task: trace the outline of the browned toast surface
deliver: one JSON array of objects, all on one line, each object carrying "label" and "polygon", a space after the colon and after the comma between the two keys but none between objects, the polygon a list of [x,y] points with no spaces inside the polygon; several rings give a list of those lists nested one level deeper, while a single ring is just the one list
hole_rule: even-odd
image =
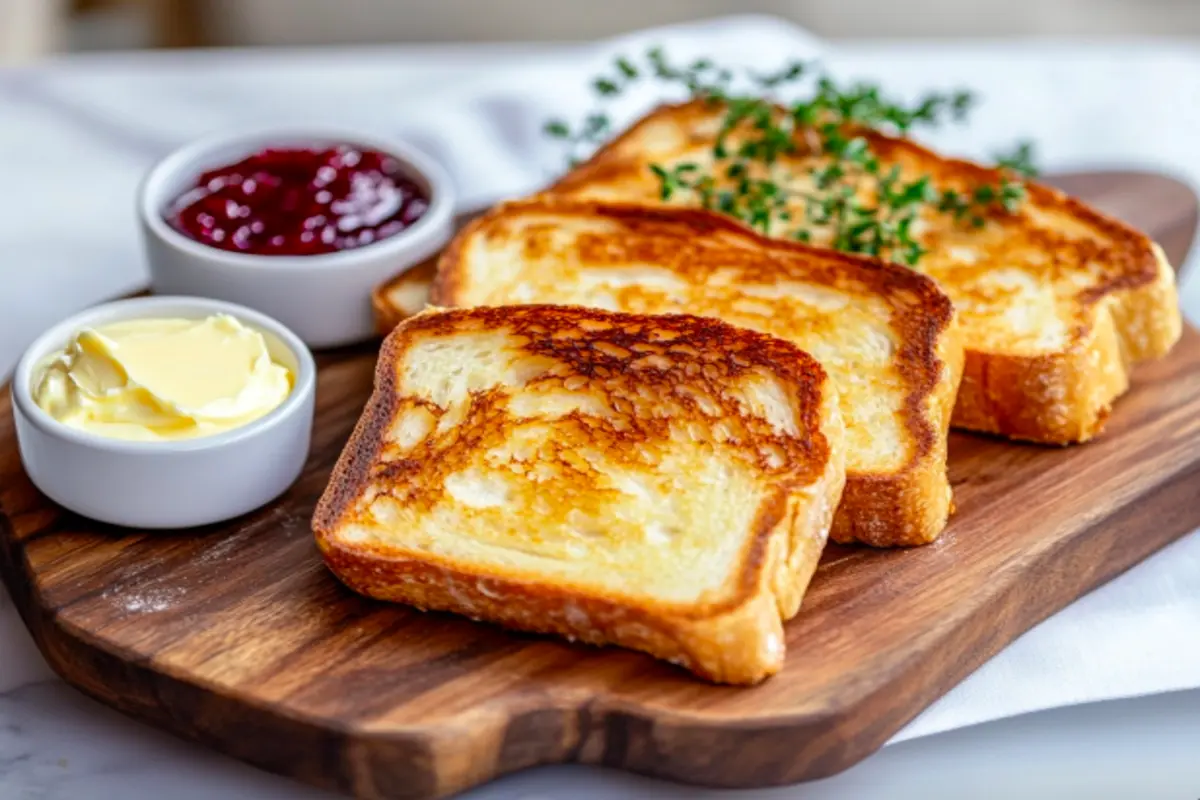
[{"label": "browned toast surface", "polygon": [[783,656],[782,621],[795,614],[826,539],[844,480],[842,426],[834,389],[817,361],[786,342],[709,319],[687,316],[651,317],[554,306],[520,306],[501,309],[428,310],[400,324],[382,345],[373,393],[316,508],[312,526],[329,567],[350,587],[372,597],[457,613],[518,628],[645,650],[719,682],[752,683],[778,670]]},{"label": "browned toast surface", "polygon": [[394,276],[384,283],[374,288],[371,299],[377,332],[385,336],[402,320],[415,315],[424,309],[428,303],[431,287],[436,274],[437,258],[432,258]]},{"label": "browned toast surface", "polygon": [[442,257],[432,295],[437,305],[490,306],[535,302],[574,304],[651,314],[692,313],[714,317],[793,342],[819,359],[838,387],[847,440],[847,485],[832,537],[884,546],[926,543],[944,528],[951,504],[945,464],[948,423],[962,364],[962,349],[948,299],[924,276],[894,265],[791,242],[764,239],[723,216],[700,210],[669,209],[542,198],[505,204],[468,225]]},{"label": "browned toast surface", "polygon": [[[917,265],[952,298],[967,342],[966,364],[954,420],[956,426],[1038,441],[1062,443],[1085,440],[1099,431],[1114,399],[1127,389],[1129,364],[1165,354],[1179,337],[1181,324],[1173,273],[1159,249],[1145,235],[1051,188],[1030,181],[1026,200],[1014,214],[993,208],[979,229],[929,207],[914,227],[917,240],[929,251]],[[649,165],[712,164],[712,147],[724,113],[720,105],[698,101],[656,109],[550,188],[551,194],[602,201],[660,204],[659,183]],[[994,169],[938,155],[911,141],[860,130],[884,164],[899,166],[908,179],[928,174],[938,188],[969,192],[977,185],[998,183],[1004,176]],[[799,133],[797,153],[782,157],[773,178],[795,189],[812,190],[809,169],[820,162]],[[785,238],[792,234],[793,224],[777,219],[769,233]],[[699,202],[695,194],[681,190],[669,202],[687,205]],[[800,202],[791,209],[793,221],[805,218]],[[819,229],[813,241],[824,243]]]}]

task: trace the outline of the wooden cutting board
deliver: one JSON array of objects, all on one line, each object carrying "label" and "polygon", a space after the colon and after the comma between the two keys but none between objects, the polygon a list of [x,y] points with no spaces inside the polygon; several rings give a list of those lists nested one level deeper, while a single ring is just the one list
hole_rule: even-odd
[{"label": "wooden cutting board", "polygon": [[[598,763],[686,782],[736,787],[777,784],[830,775],[868,756],[909,720],[1027,628],[1200,524],[1200,334],[1189,328],[1170,358],[1137,371],[1134,388],[1118,405],[1104,436],[1089,445],[1057,450],[956,433],[950,443],[950,469],[958,510],[941,541],[919,550],[893,551],[830,547],[797,619],[787,628],[788,656],[785,671],[755,689],[715,687],[640,654],[584,647],[365,600],[344,589],[323,567],[309,532],[309,515],[370,388],[373,346],[321,356],[317,420],[309,464],[296,485],[277,503],[229,524],[175,533],[146,533],[103,526],[58,509],[31,486],[19,463],[7,391],[0,400],[0,563],[5,581],[44,656],[61,676],[91,696],[139,718],[275,772],[364,797],[426,798],[451,793],[523,767],[558,762]],[[1066,177],[1058,182],[1151,232],[1181,265],[1196,227],[1196,199],[1186,187],[1157,175],[1112,173]]]}]

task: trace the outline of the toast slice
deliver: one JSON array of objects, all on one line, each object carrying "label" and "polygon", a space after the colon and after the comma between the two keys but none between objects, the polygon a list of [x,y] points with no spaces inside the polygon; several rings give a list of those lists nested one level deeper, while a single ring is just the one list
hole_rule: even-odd
[{"label": "toast slice", "polygon": [[754,683],[779,670],[784,654],[782,621],[795,615],[823,548],[844,483],[843,430],[834,388],[816,360],[787,342],[691,315],[648,317],[577,308],[524,306],[500,309],[428,310],[400,324],[382,345],[373,394],[339,460],[312,519],[317,542],[331,570],[352,589],[373,597],[458,613],[516,628],[643,650],[719,682]]},{"label": "toast slice", "polygon": [[816,357],[837,386],[847,431],[847,486],[831,535],[837,541],[889,546],[927,544],[943,530],[952,504],[946,469],[948,424],[961,370],[962,348],[949,300],[926,277],[898,266],[795,243],[764,239],[725,217],[707,211],[611,205],[545,198],[506,204],[467,225],[443,255],[431,296],[436,304],[448,306],[492,306],[535,302],[584,305],[625,312],[701,314],[788,340]]},{"label": "toast slice", "polygon": [[[1063,444],[1088,440],[1101,430],[1114,400],[1128,389],[1130,365],[1166,354],[1181,335],[1181,319],[1173,272],[1159,247],[1139,232],[1047,186],[1029,182],[1025,204],[1014,214],[995,208],[980,230],[932,209],[914,225],[917,240],[929,251],[917,265],[953,299],[967,346],[964,373],[952,425],[1037,442]],[[658,108],[561,179],[549,192],[582,199],[659,204],[659,184],[649,165],[712,164],[711,150],[725,110],[717,103],[694,101]],[[969,191],[981,184],[995,184],[1003,177],[997,170],[937,155],[911,141],[860,130],[885,166],[899,166],[907,178],[930,175],[935,186]],[[807,170],[818,162],[806,152],[801,130],[796,156],[781,156],[775,180],[802,190],[813,186]],[[775,220],[771,235],[789,236],[791,223]],[[681,190],[670,202],[697,204],[696,195]],[[803,219],[803,208],[795,207],[792,219]]]},{"label": "toast slice", "polygon": [[376,330],[383,335],[387,335],[401,321],[417,314],[427,306],[432,285],[435,276],[438,259],[435,257],[420,263],[409,269],[394,276],[386,282],[374,288],[371,298]]}]

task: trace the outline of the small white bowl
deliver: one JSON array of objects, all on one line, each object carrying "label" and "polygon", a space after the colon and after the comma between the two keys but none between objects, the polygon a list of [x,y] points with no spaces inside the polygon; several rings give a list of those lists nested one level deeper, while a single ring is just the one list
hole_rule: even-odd
[{"label": "small white bowl", "polygon": [[[141,528],[183,528],[216,522],[246,513],[278,497],[298,478],[307,457],[314,412],[316,370],[312,355],[296,335],[280,323],[249,308],[209,299],[165,296],[123,300],[98,306],[65,320],[39,337],[22,356],[13,375],[11,388],[19,449],[26,473],[43,493],[67,509],[103,522]],[[80,329],[123,320],[153,317],[198,318],[225,312],[264,334],[272,357],[293,371],[295,387],[282,404],[264,416],[235,429],[210,436],[174,441],[133,441],[114,439],[66,426],[36,405],[32,395],[36,369],[46,357],[63,348]]]},{"label": "small white bowl", "polygon": [[[137,209],[155,293],[204,296],[242,304],[269,314],[295,331],[311,348],[337,347],[370,338],[375,332],[370,299],[372,289],[386,279],[432,257],[451,237],[455,200],[452,182],[443,167],[410,145],[396,140],[331,129],[259,128],[197,140],[166,157],[149,172],[138,190]],[[346,144],[373,149],[396,158],[405,172],[429,197],[429,206],[422,217],[410,227],[390,237],[352,250],[308,256],[268,256],[229,252],[197,242],[172,227],[165,218],[166,210],[207,170],[234,163],[266,147],[306,147]]]}]

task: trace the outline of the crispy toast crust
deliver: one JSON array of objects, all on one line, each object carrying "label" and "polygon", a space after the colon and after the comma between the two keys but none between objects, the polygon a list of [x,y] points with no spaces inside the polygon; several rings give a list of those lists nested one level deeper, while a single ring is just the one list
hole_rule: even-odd
[{"label": "crispy toast crust", "polygon": [[[435,275],[438,259],[434,257],[396,275],[373,289],[371,298],[376,330],[380,334],[386,336],[403,320],[420,312],[426,304]],[[405,303],[398,302],[397,297],[405,297]]]},{"label": "crispy toast crust", "polygon": [[1024,356],[967,350],[963,378],[953,416],[953,426],[1044,444],[1066,445],[1086,441],[1101,433],[1116,399],[1128,390],[1132,367],[1138,362],[1164,356],[1179,338],[1182,328],[1172,269],[1153,243],[1149,244],[1157,275],[1148,283],[1140,272],[1123,282],[1112,281],[1081,297],[1080,322],[1073,328],[1070,344],[1059,352],[1042,355]]},{"label": "crispy toast crust", "polygon": [[[1005,326],[1002,319],[964,314],[961,322],[967,346],[965,368],[953,419],[953,426],[1037,442],[1063,444],[1088,440],[1100,431],[1115,399],[1128,388],[1130,366],[1138,361],[1164,356],[1181,336],[1181,321],[1173,273],[1159,249],[1143,234],[1050,187],[1028,181],[1026,209],[1013,215],[995,209],[988,221],[1028,249],[1038,250],[1048,259],[1044,271],[1052,275],[1061,270],[1089,271],[1090,277],[1065,303],[1072,305],[1064,342],[1048,352],[1023,353],[979,344],[980,332]],[[708,140],[703,125],[716,111],[704,100],[660,106],[548,188],[548,194],[589,197],[596,187],[630,193],[619,197],[608,191],[600,196],[632,202],[657,203],[656,186],[637,147],[647,128],[667,118],[694,133],[688,147]],[[959,159],[943,157],[912,141],[860,129],[884,163],[899,163],[932,175],[936,184],[965,188],[1002,179],[1001,171]],[[961,310],[969,310],[985,297],[971,282],[956,277],[961,264],[935,265],[931,272]],[[934,251],[950,251],[962,238],[934,229],[922,244]],[[1082,238],[1069,237],[1056,230],[1051,218],[1087,235]],[[1007,267],[1001,247],[996,267]]]},{"label": "crispy toast crust", "polygon": [[[312,523],[317,543],[330,569],[352,589],[376,598],[407,603],[426,610],[446,610],[524,630],[552,633],[594,644],[615,644],[641,650],[684,666],[713,681],[752,684],[779,670],[783,656],[782,621],[794,615],[820,556],[842,488],[841,432],[834,391],[818,362],[791,344],[709,319],[681,315],[653,317],[553,306],[429,310],[404,321],[385,339],[376,368],[374,390],[316,506]],[[613,343],[622,348],[668,333],[701,348],[718,348],[726,369],[767,369],[793,387],[805,442],[755,512],[753,527],[742,544],[733,580],[720,596],[693,603],[633,601],[615,592],[603,592],[531,579],[497,564],[461,563],[435,554],[342,539],[338,530],[354,518],[356,505],[388,469],[380,466],[389,430],[401,407],[396,372],[406,349],[423,334],[452,334],[465,318],[481,329],[502,328],[538,339],[541,354],[550,352],[584,374],[599,369],[622,370],[620,357],[598,363],[596,350],[556,344],[545,332],[585,329],[590,322],[617,326]],[[807,504],[798,499],[802,490],[813,496]]]},{"label": "crispy toast crust", "polygon": [[[950,301],[930,279],[913,271],[886,262],[789,241],[762,238],[731,219],[705,210],[602,203],[547,197],[507,203],[472,221],[451,243],[441,258],[431,294],[435,305],[467,305],[466,271],[463,265],[463,250],[476,236],[489,236],[508,218],[526,213],[550,213],[563,216],[600,217],[619,224],[631,233],[641,233],[666,243],[663,249],[671,251],[671,242],[687,242],[736,242],[742,253],[748,247],[764,255],[759,267],[772,279],[796,278],[807,282],[834,286],[850,278],[887,303],[902,344],[893,363],[906,388],[902,422],[912,444],[908,461],[899,469],[886,473],[848,472],[842,506],[835,517],[831,538],[842,543],[859,542],[877,546],[904,546],[926,544],[936,538],[943,529],[951,509],[951,494],[946,472],[946,447],[949,421],[962,369],[963,350]],[[653,264],[653,253],[643,259]]]}]

